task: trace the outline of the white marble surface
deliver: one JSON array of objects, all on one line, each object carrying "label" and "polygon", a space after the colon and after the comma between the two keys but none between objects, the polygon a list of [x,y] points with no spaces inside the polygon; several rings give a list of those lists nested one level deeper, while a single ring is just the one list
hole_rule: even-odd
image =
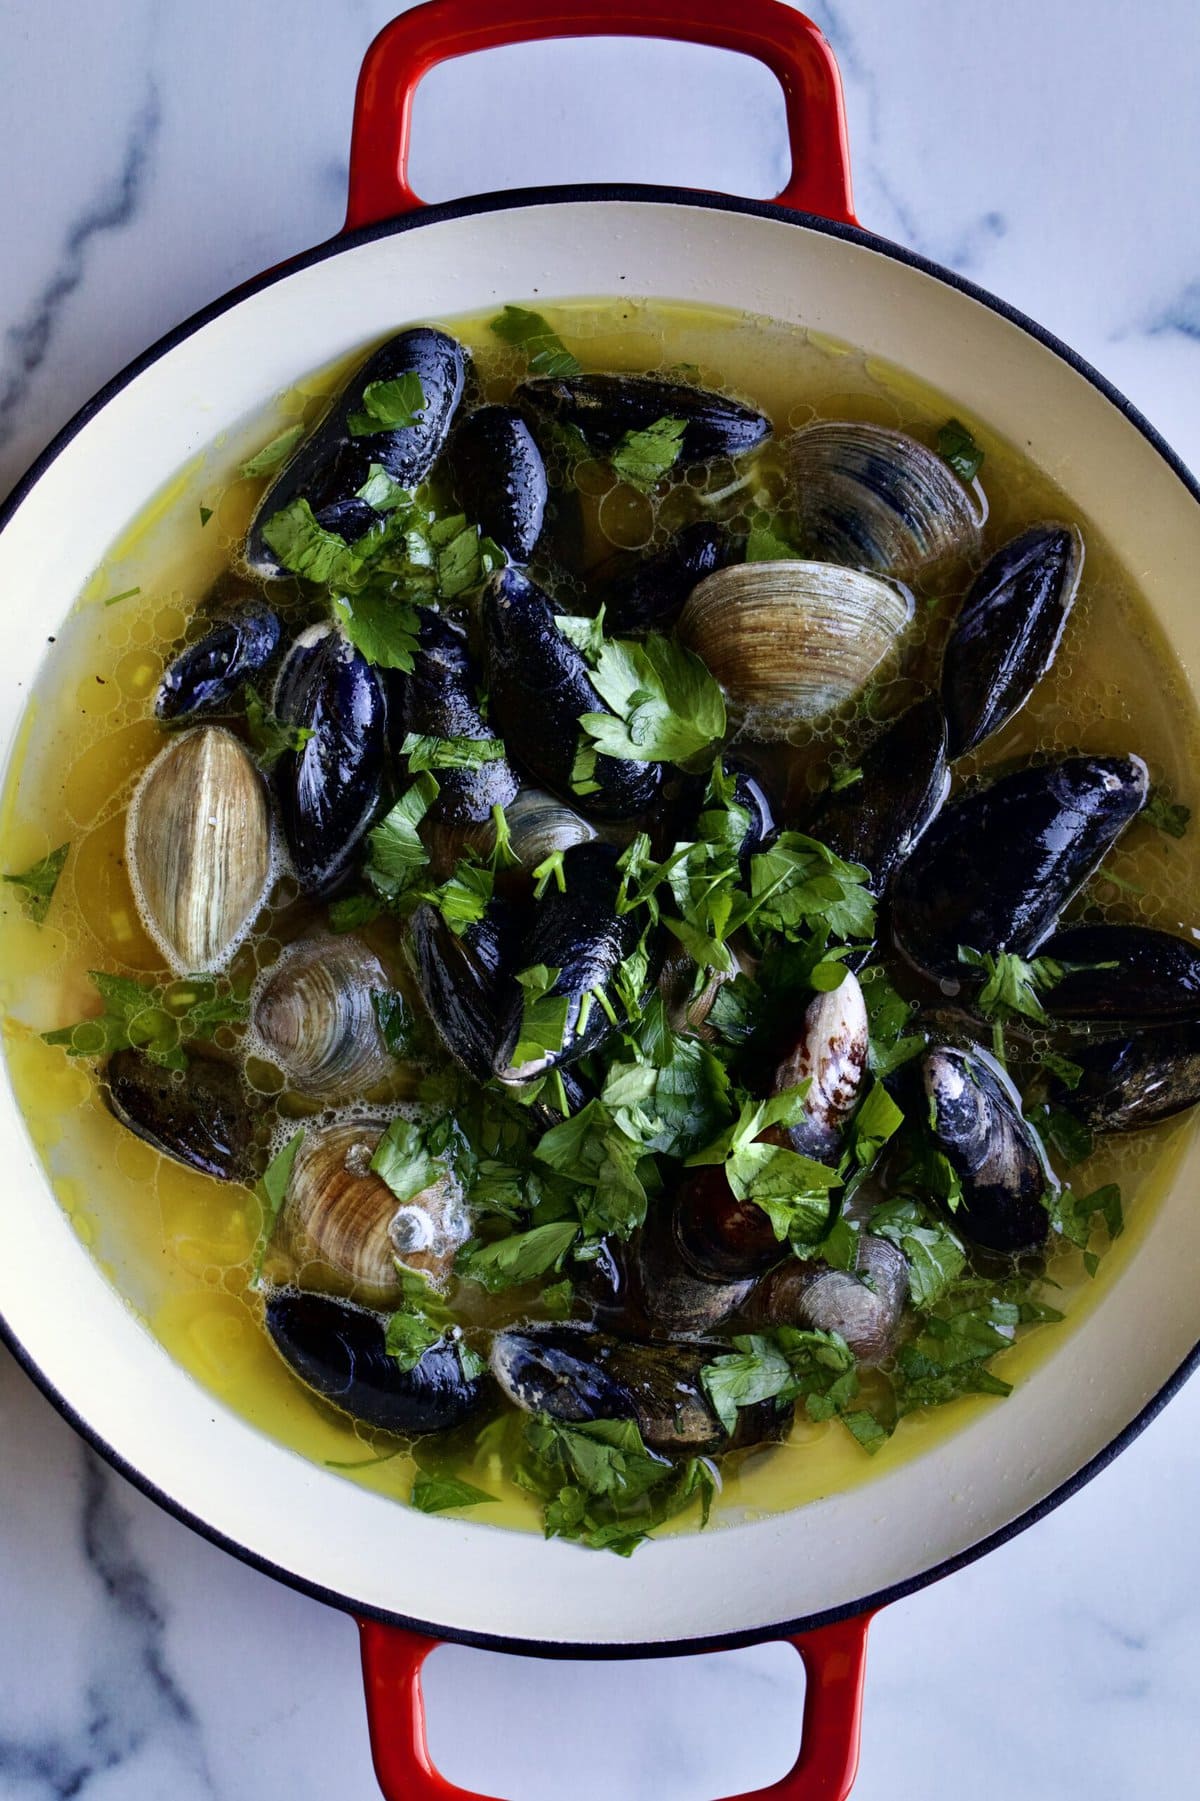
[{"label": "white marble surface", "polygon": [[[0,493],[88,394],[155,336],[227,287],[336,230],[342,215],[352,88],[361,51],[392,10],[385,0],[208,0],[2,0],[0,37]],[[1107,0],[1016,0],[991,9],[957,0],[838,0],[814,6],[846,74],[859,210],[863,222],[969,274],[1061,333],[1126,391],[1192,465],[1200,465],[1199,33],[1191,0],[1153,0],[1135,12]],[[352,1625],[345,1618],[251,1573],[162,1514],[91,1455],[0,1352],[0,1796],[21,1801],[369,1797],[373,1794]],[[1200,1499],[1200,1388],[1193,1384],[1122,1458],[1067,1507],[980,1564],[886,1611],[874,1628],[859,1801],[998,1801],[1192,1794],[1200,1749],[1200,1583],[1194,1522]],[[719,1659],[640,1666],[550,1666],[455,1650],[438,1654],[429,1677],[434,1752],[455,1779],[522,1801],[702,1801],[778,1774],[796,1741],[800,1685],[790,1652],[765,1647]],[[465,64],[431,78],[418,103],[414,182],[429,197],[548,178],[662,179],[765,193],[783,172],[781,114],[767,77],[700,50],[572,45]]]}]

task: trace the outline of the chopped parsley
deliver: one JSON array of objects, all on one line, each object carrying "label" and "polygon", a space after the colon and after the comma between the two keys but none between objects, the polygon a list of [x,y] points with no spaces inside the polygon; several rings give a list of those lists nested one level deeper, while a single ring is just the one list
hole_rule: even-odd
[{"label": "chopped parsley", "polygon": [[202,530],[206,525],[213,516],[213,509],[206,506],[200,502],[198,511],[199,510],[200,523]]},{"label": "chopped parsley", "polygon": [[289,456],[305,433],[304,424],[298,424],[279,434],[240,467],[240,476],[249,478],[262,476],[279,467]]},{"label": "chopped parsley", "polygon": [[187,1067],[186,1045],[211,1040],[224,1025],[244,1022],[248,1012],[247,1003],[232,992],[227,982],[200,977],[179,979],[165,984],[147,983],[102,971],[89,971],[89,977],[104,1003],[104,1011],[74,1025],[40,1034],[46,1043],[63,1047],[69,1056],[91,1058],[107,1056],[121,1049],[137,1049],[162,1067],[181,1071]]},{"label": "chopped parsley", "polygon": [[343,632],[368,661],[377,666],[411,673],[418,644],[419,621],[414,607],[387,594],[368,591],[354,596],[338,596],[333,603],[334,615]]},{"label": "chopped parsley", "polygon": [[689,762],[707,751],[725,735],[726,723],[725,701],[719,686],[701,660],[680,644],[654,633],[639,642],[603,638],[598,621],[559,618],[556,622],[577,645],[591,664],[591,680],[612,713],[584,713],[579,722],[593,751],[623,760]]},{"label": "chopped parsley", "polygon": [[1185,835],[1191,815],[1191,809],[1184,804],[1172,801],[1162,789],[1155,787],[1151,791],[1148,801],[1142,812],[1142,817],[1165,835],[1178,839]]},{"label": "chopped parsley", "polygon": [[361,409],[350,414],[347,419],[347,428],[352,436],[364,436],[411,428],[422,417],[426,399],[419,376],[414,371],[406,371],[396,378],[371,382],[364,388],[361,399]]},{"label": "chopped parsley", "polygon": [[367,881],[384,899],[394,899],[402,893],[428,864],[429,856],[419,836],[418,827],[439,792],[439,786],[433,774],[426,772],[418,776],[385,817],[367,836],[368,856],[364,871]]},{"label": "chopped parsley", "polygon": [[679,457],[686,426],[685,419],[662,417],[643,430],[626,432],[608,458],[619,478],[646,494],[673,468]]},{"label": "chopped parsley", "polygon": [[781,1403],[803,1399],[808,1417],[816,1423],[837,1417],[865,1449],[873,1453],[886,1441],[889,1432],[869,1409],[854,1405],[859,1395],[859,1377],[853,1353],[838,1333],[779,1327],[770,1333],[734,1336],[732,1351],[716,1358],[701,1372],[705,1389],[726,1431],[734,1432],[738,1409],[775,1398]]},{"label": "chopped parsley", "polygon": [[437,1513],[494,1502],[494,1496],[456,1477],[444,1475],[436,1475],[419,1470],[416,1474],[410,1494],[410,1504],[420,1511],[427,1513]]},{"label": "chopped parsley", "polygon": [[70,849],[70,843],[66,842],[22,872],[4,875],[1,880],[22,890],[21,900],[26,914],[40,925],[46,918]]},{"label": "chopped parsley", "polygon": [[745,562],[794,560],[803,558],[803,552],[797,549],[787,532],[792,529],[780,518],[760,511],[751,516],[745,554]]},{"label": "chopped parsley", "polygon": [[582,364],[566,347],[542,315],[528,309],[507,304],[490,323],[490,329],[505,342],[525,351],[529,357],[528,366],[531,374],[554,377],[574,376],[582,372]]},{"label": "chopped parsley", "polygon": [[245,688],[244,693],[245,716],[249,738],[261,767],[269,772],[286,752],[300,752],[313,734],[312,728],[292,725],[277,718],[253,688]]},{"label": "chopped parsley", "polygon": [[409,773],[416,774],[426,770],[476,770],[491,762],[503,759],[506,753],[504,743],[498,739],[447,738],[410,732],[403,740],[399,750],[408,759]]},{"label": "chopped parsley", "polygon": [[253,1259],[253,1281],[256,1286],[260,1278],[263,1261],[270,1237],[287,1194],[296,1157],[304,1139],[305,1131],[301,1126],[288,1140],[270,1161],[258,1182],[255,1191],[261,1205],[262,1221]]},{"label": "chopped parsley", "polygon": [[700,1505],[702,1525],[706,1522],[716,1484],[711,1467],[700,1458],[677,1464],[648,1450],[634,1420],[603,1420],[573,1425],[539,1415],[525,1424],[521,1457],[515,1472],[517,1482],[543,1500],[545,1537],[561,1537],[629,1556],[658,1525],[695,1504]]},{"label": "chopped parsley", "polygon": [[103,603],[105,607],[111,606],[138,595],[142,592],[141,586],[135,586],[107,598]]},{"label": "chopped parsley", "polygon": [[937,452],[964,482],[970,483],[976,478],[985,460],[985,454],[965,425],[956,418],[952,418],[939,429],[937,437]]}]

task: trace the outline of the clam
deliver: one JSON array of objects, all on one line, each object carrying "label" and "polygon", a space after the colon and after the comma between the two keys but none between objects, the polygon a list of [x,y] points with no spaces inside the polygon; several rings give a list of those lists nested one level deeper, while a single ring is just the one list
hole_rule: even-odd
[{"label": "clam", "polygon": [[265,897],[273,869],[271,822],[263,780],[245,747],[224,729],[203,725],[174,740],[150,763],[135,791],[127,816],[125,848],[130,880],[147,929],[173,969],[184,975],[216,970],[225,966],[249,929]]},{"label": "clam", "polygon": [[484,916],[459,935],[452,931],[436,908],[424,902],[412,914],[410,929],[416,979],[429,1017],[448,1052],[480,1082],[489,1080],[500,1032],[500,1018],[512,995],[512,951],[510,922],[501,903],[493,901]]},{"label": "clam", "polygon": [[1093,1131],[1103,1133],[1139,1130],[1169,1118],[1200,1103],[1200,1022],[1194,1021],[1099,1042],[1069,1046],[1068,1056],[1083,1071],[1073,1089],[1054,1077],[1050,1086],[1055,1100]]},{"label": "clam", "polygon": [[946,726],[938,699],[930,697],[909,708],[873,742],[860,761],[861,779],[823,797],[805,829],[845,860],[865,867],[870,873],[869,887],[876,896],[883,895],[894,873],[943,805],[951,784],[946,762]]},{"label": "clam", "polygon": [[803,1118],[787,1130],[793,1150],[822,1163],[836,1163],[842,1132],[857,1103],[867,1069],[868,1047],[868,1016],[861,986],[853,973],[847,970],[836,989],[815,995],[805,1011],[791,1050],[776,1068],[773,1087],[776,1094],[807,1081]]},{"label": "clam", "polygon": [[172,1071],[159,1065],[139,1051],[128,1049],[114,1052],[105,1068],[104,1097],[112,1113],[126,1128],[164,1154],[194,1170],[222,1180],[249,1184],[255,1177],[254,1120],[238,1072],[230,1065],[192,1054],[184,1071]]},{"label": "clam", "polygon": [[1070,969],[1043,995],[1044,1010],[1056,1019],[1142,1026],[1178,1024],[1200,1020],[1200,947],[1192,940],[1141,924],[1074,924],[1056,931],[1039,949],[1044,958],[1081,967]]},{"label": "clam", "polygon": [[472,412],[459,424],[451,443],[449,459],[459,502],[466,514],[516,563],[527,563],[541,534],[548,491],[546,472],[539,449],[527,425],[513,407],[489,404]]},{"label": "clam", "polygon": [[821,717],[856,695],[895,646],[913,614],[913,596],[903,587],[859,571],[822,562],[789,561],[734,564],[707,577],[691,592],[678,623],[679,639],[700,657],[723,687],[737,719],[763,737],[783,737],[796,723]]},{"label": "clam", "polygon": [[1034,525],[1003,546],[988,561],[970,585],[943,654],[942,700],[948,724],[949,754],[952,759],[965,754],[997,730],[1021,708],[1054,659],[1078,589],[1084,554],[1083,538],[1074,526]]},{"label": "clam", "polygon": [[385,1130],[379,1123],[345,1120],[307,1131],[296,1156],[276,1229],[275,1247],[287,1255],[302,1286],[348,1293],[356,1300],[382,1304],[399,1300],[401,1292],[397,1261],[423,1274],[436,1288],[446,1284],[456,1251],[469,1235],[469,1221],[457,1183],[445,1175],[403,1204],[369,1165]]},{"label": "clam", "polygon": [[597,836],[596,829],[578,813],[545,791],[524,786],[504,811],[513,851],[526,871],[532,871],[553,853],[569,850],[572,846],[593,841]]},{"label": "clam", "polygon": [[328,1102],[347,1100],[383,1081],[395,1066],[378,1026],[372,994],[390,990],[391,982],[378,957],[359,939],[346,935],[319,934],[293,943],[260,981],[251,1002],[251,1020],[263,1054],[282,1069],[291,1087],[302,1095]]},{"label": "clam", "polygon": [[566,377],[543,377],[527,380],[516,389],[515,400],[582,432],[589,444],[602,452],[615,449],[627,432],[641,432],[665,418],[685,421],[678,460],[686,465],[720,456],[735,457],[763,442],[771,432],[770,420],[756,410],[710,390],[648,376],[592,373]]},{"label": "clam", "polygon": [[717,1341],[638,1343],[611,1338],[580,1324],[546,1328],[512,1328],[496,1334],[491,1353],[491,1369],[504,1395],[522,1410],[573,1423],[605,1419],[634,1419],[648,1449],[664,1455],[701,1456],[779,1439],[791,1421],[792,1404],[769,1399],[739,1408],[734,1433],[726,1432],[704,1389],[701,1372],[728,1348]]},{"label": "clam", "polygon": [[821,560],[909,580],[951,555],[975,548],[987,509],[979,488],[966,488],[945,460],[907,433],[863,422],[817,422],[796,433],[789,446],[791,473],[805,551]]},{"label": "clam", "polygon": [[908,1290],[908,1264],[902,1252],[881,1237],[862,1233],[854,1271],[837,1270],[791,1258],[761,1280],[743,1310],[745,1321],[754,1328],[784,1325],[840,1334],[862,1364],[876,1364],[886,1361],[893,1351]]},{"label": "clam", "polygon": [[680,528],[663,548],[637,561],[632,568],[614,576],[600,588],[600,597],[605,605],[605,626],[611,634],[670,630],[693,588],[704,578],[741,555],[741,544],[725,526],[700,520]]},{"label": "clam", "polygon": [[1053,931],[1059,915],[1143,805],[1149,792],[1146,767],[1138,757],[1075,756],[1012,772],[966,794],[939,814],[899,871],[893,891],[893,930],[897,946],[918,969],[942,981],[961,981],[964,971],[958,956],[959,946],[989,953],[1005,950],[1029,957]]},{"label": "clam", "polygon": [[240,686],[263,669],[273,656],[280,637],[280,623],[273,611],[254,602],[212,626],[202,638],[179,653],[164,672],[156,697],[155,714],[159,720],[171,721],[221,709],[232,700]]},{"label": "clam", "polygon": [[273,1344],[295,1374],[317,1394],[364,1424],[406,1436],[449,1430],[480,1411],[491,1386],[486,1376],[465,1377],[457,1341],[447,1335],[430,1346],[412,1369],[405,1371],[386,1348],[387,1318],[327,1296],[284,1289],[268,1298],[264,1319]]},{"label": "clam", "polygon": [[928,1051],[920,1064],[932,1136],[962,1182],[962,1200],[952,1214],[954,1226],[975,1243],[995,1251],[1013,1255],[1038,1249],[1049,1234],[1049,1214],[1044,1200],[1057,1192],[1059,1185],[1046,1160],[1041,1141],[1023,1117],[1021,1097],[1003,1068],[987,1052],[940,1046]]}]

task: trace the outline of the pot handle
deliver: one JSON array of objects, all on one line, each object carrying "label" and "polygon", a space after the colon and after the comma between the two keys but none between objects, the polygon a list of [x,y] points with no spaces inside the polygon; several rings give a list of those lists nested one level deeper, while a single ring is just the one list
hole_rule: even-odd
[{"label": "pot handle", "polygon": [[697,42],[753,56],[771,68],[784,90],[792,169],[776,204],[854,225],[847,138],[840,74],[828,44],[814,23],[781,0],[426,0],[386,25],[367,50],[358,81],[351,144],[347,230],[373,224],[422,206],[407,179],[413,96],[421,79],[436,64],[457,56],[519,42],[586,36],[649,37]]},{"label": "pot handle", "polygon": [[[796,1763],[786,1775],[769,1787],[731,1798],[727,1801],[845,1801],[854,1783],[858,1762],[867,1632],[872,1615],[867,1613],[789,1638],[805,1663],[806,1679],[802,1741]],[[385,1801],[497,1801],[449,1783],[433,1765],[427,1744],[420,1676],[421,1665],[441,1641],[374,1621],[359,1619],[366,1701],[375,1770]]]}]

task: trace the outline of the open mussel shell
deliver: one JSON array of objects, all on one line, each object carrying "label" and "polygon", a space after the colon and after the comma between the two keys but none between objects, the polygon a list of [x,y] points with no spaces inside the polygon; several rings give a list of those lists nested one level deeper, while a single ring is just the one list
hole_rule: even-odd
[{"label": "open mussel shell", "polygon": [[679,640],[699,656],[722,686],[738,720],[764,738],[781,738],[796,724],[821,717],[856,695],[892,650],[912,617],[913,596],[903,587],[854,570],[825,563],[789,560],[731,565],[707,577],[691,592],[678,623]]},{"label": "open mussel shell", "polygon": [[627,432],[643,431],[666,417],[685,421],[678,460],[687,465],[721,456],[736,457],[763,442],[771,432],[770,421],[757,410],[709,390],[653,377],[602,373],[563,377],[537,377],[520,384],[513,399],[518,403],[579,430],[591,446],[603,452],[615,449]]},{"label": "open mussel shell", "polygon": [[1075,924],[1060,929],[1040,947],[1040,956],[1065,964],[1085,965],[1068,971],[1041,996],[1045,1011],[1056,1019],[1143,1026],[1172,1024],[1200,1020],[1200,947],[1195,942],[1149,926],[1118,924]]},{"label": "open mussel shell", "polygon": [[130,880],[147,930],[174,970],[185,975],[222,969],[249,930],[265,898],[273,867],[271,819],[262,777],[242,743],[222,728],[202,725],[173,740],[149,765],[135,791],[126,820],[125,851]]},{"label": "open mussel shell", "polygon": [[450,446],[450,465],[459,503],[468,516],[516,563],[527,563],[541,535],[548,492],[547,476],[540,451],[521,414],[511,406],[489,405],[473,410],[457,427]]},{"label": "open mussel shell", "polygon": [[428,1348],[412,1370],[405,1372],[386,1350],[386,1318],[328,1296],[282,1289],[267,1300],[265,1319],[269,1336],[288,1365],[316,1393],[362,1423],[406,1437],[451,1429],[477,1413],[487,1400],[491,1385],[486,1375],[466,1378],[455,1339],[446,1336]]},{"label": "open mussel shell", "polygon": [[962,1181],[962,1200],[951,1216],[954,1227],[978,1245],[1002,1253],[1014,1255],[1039,1249],[1048,1235],[1049,1217],[1044,1197],[1058,1192],[1058,1182],[1047,1162],[1041,1141],[1023,1117],[1021,1098],[1007,1074],[986,1051],[937,1046],[926,1053],[920,1065],[932,1137]]},{"label": "open mussel shell", "polygon": [[581,1325],[544,1328],[512,1328],[495,1335],[490,1366],[504,1395],[523,1410],[574,1424],[603,1419],[634,1419],[648,1449],[666,1456],[701,1456],[779,1439],[792,1418],[792,1405],[771,1400],[740,1407],[735,1432],[727,1433],[702,1386],[701,1371],[727,1350],[720,1342],[639,1343],[610,1338]]},{"label": "open mussel shell", "polygon": [[252,1026],[262,1054],[282,1070],[291,1088],[309,1098],[331,1102],[348,1100],[384,1081],[396,1066],[381,1035],[372,994],[389,992],[392,983],[379,960],[363,941],[348,935],[318,934],[291,944],[258,984],[251,1003]]},{"label": "open mussel shell", "polygon": [[1069,1056],[1082,1072],[1073,1088],[1056,1077],[1050,1082],[1054,1100],[1096,1133],[1118,1133],[1142,1129],[1172,1117],[1200,1103],[1200,1022],[1193,1021],[1102,1041],[1069,1046]]},{"label": "open mussel shell", "polygon": [[987,510],[979,490],[966,488],[946,461],[907,433],[863,422],[817,422],[796,433],[789,445],[790,465],[803,546],[809,556],[909,581],[951,555],[973,551]]},{"label": "open mussel shell", "polygon": [[1043,523],[1029,528],[995,552],[974,579],[961,607],[945,649],[942,674],[942,702],[947,720],[950,758],[958,758],[1001,728],[1023,705],[1052,664],[1077,593],[1084,557],[1084,543],[1076,527]]},{"label": "open mussel shell", "polygon": [[836,989],[814,995],[803,1015],[791,1046],[775,1071],[773,1091],[777,1094],[807,1082],[803,1118],[787,1129],[792,1149],[818,1162],[836,1164],[843,1130],[859,1099],[868,1064],[869,1032],[867,1011],[862,989],[855,975],[847,970]]},{"label": "open mussel shell", "polygon": [[605,628],[613,635],[650,631],[669,632],[693,588],[707,576],[731,562],[741,552],[741,542],[724,525],[698,520],[679,529],[664,546],[602,586],[599,597],[605,603]]},{"label": "open mussel shell", "polygon": [[326,623],[308,627],[295,641],[280,671],[274,694],[274,712],[287,724],[307,729],[311,734],[300,750],[286,750],[276,767],[275,782],[284,837],[297,879],[305,892],[319,898],[333,892],[349,873],[355,852],[382,805],[386,757],[386,700],[378,672],[336,627]]},{"label": "open mussel shell", "polygon": [[[558,629],[549,597],[522,573],[511,567],[495,573],[483,591],[482,623],[487,655],[491,715],[512,756],[541,784],[564,798],[574,799],[572,778],[580,736],[579,718],[583,713],[609,711],[592,683],[583,654]],[[661,764],[596,756],[593,779],[595,788],[582,803],[589,814],[602,819],[630,819],[651,805],[663,780]]]},{"label": "open mussel shell", "polygon": [[860,1237],[855,1271],[843,1271],[803,1262],[793,1257],[762,1278],[742,1310],[743,1319],[754,1329],[783,1325],[840,1334],[861,1364],[874,1365],[887,1361],[894,1350],[909,1286],[907,1260],[897,1248],[878,1236],[864,1234]]},{"label": "open mussel shell", "polygon": [[404,1203],[369,1166],[385,1130],[380,1123],[344,1119],[324,1127],[308,1129],[296,1155],[273,1241],[273,1250],[287,1257],[299,1286],[348,1294],[360,1302],[384,1304],[399,1300],[402,1290],[397,1261],[425,1276],[436,1288],[446,1284],[456,1251],[469,1235],[469,1219],[457,1185],[446,1175]]},{"label": "open mussel shell", "polygon": [[613,846],[598,841],[574,846],[565,853],[561,864],[564,887],[551,882],[536,907],[533,923],[516,962],[517,971],[543,965],[558,972],[546,993],[567,1000],[566,1022],[561,1049],[544,1051],[516,1062],[525,1011],[524,990],[516,991],[503,1018],[492,1071],[504,1082],[515,1085],[530,1081],[558,1066],[573,1063],[603,1042],[614,1028],[599,998],[637,942],[639,927],[632,914],[618,915],[616,908],[619,851]]},{"label": "open mussel shell", "polygon": [[416,908],[409,925],[416,978],[427,1014],[448,1052],[480,1082],[489,1080],[500,1034],[500,1019],[511,1003],[513,947],[510,923],[501,903],[493,901],[487,912],[460,935],[453,932],[437,909],[425,902]]},{"label": "open mussel shell", "polygon": [[[392,723],[392,740],[397,751],[407,733],[443,738],[494,741],[494,735],[477,706],[480,682],[471,661],[463,628],[428,608],[420,609],[418,644],[411,671],[397,685],[399,719]],[[446,768],[437,770],[439,792],[428,813],[432,823],[456,827],[489,821],[495,805],[507,808],[519,786],[507,758],[499,757],[476,768]]]},{"label": "open mussel shell", "polygon": [[263,605],[251,604],[213,625],[203,637],[180,652],[167,667],[157,691],[154,712],[159,721],[173,721],[223,709],[234,697],[241,686],[264,669],[277,648],[281,628],[277,616]]},{"label": "open mussel shell", "polygon": [[991,954],[1004,949],[1028,958],[1052,932],[1060,914],[1144,803],[1148,792],[1147,770],[1139,757],[1076,756],[1010,773],[965,795],[940,813],[897,874],[893,892],[893,930],[897,946],[918,969],[940,980],[959,982],[965,973],[957,954],[960,946]]},{"label": "open mussel shell", "polygon": [[240,1076],[232,1066],[192,1053],[185,1071],[172,1071],[159,1065],[137,1050],[117,1050],[105,1065],[103,1093],[111,1112],[126,1128],[164,1154],[194,1170],[225,1181],[249,1183],[255,1180],[254,1121]]},{"label": "open mussel shell", "polygon": [[939,701],[931,696],[908,709],[877,738],[860,760],[861,777],[850,785],[824,795],[805,829],[845,860],[865,867],[870,873],[869,888],[878,897],[884,893],[894,873],[942,807],[951,785],[946,762],[946,728]]},{"label": "open mussel shell", "polygon": [[[355,372],[267,490],[247,535],[246,562],[254,572],[273,577],[281,573],[281,564],[262,533],[271,518],[299,498],[307,500],[323,526],[352,542],[379,523],[379,515],[357,494],[368,478],[372,464],[380,464],[401,487],[413,490],[429,472],[445,444],[463,391],[467,363],[463,347],[445,333],[430,327],[414,327],[388,340]],[[422,405],[413,426],[355,433],[350,426],[363,423],[363,394],[370,384],[397,380],[412,373],[421,384]]]}]

